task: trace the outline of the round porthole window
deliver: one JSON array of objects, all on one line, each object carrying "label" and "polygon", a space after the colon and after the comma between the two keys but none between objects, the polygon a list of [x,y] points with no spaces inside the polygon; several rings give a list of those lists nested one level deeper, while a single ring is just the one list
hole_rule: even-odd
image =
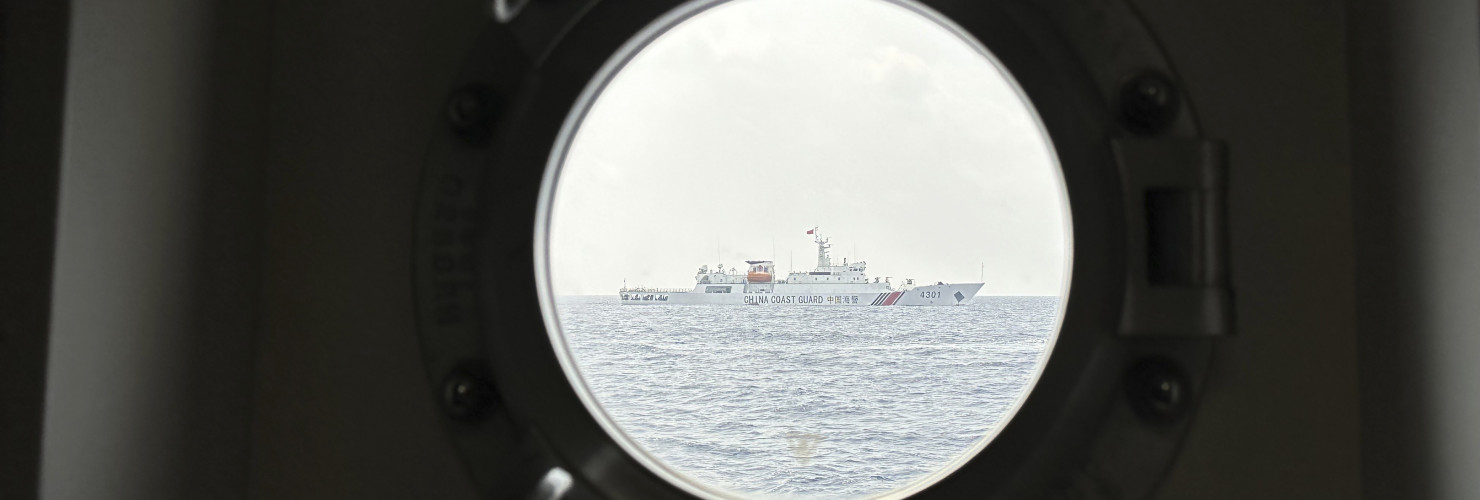
[{"label": "round porthole window", "polygon": [[536,272],[546,324],[562,366],[585,406],[625,452],[681,489],[708,497],[873,497],[915,492],[954,470],[989,444],[1033,389],[1056,340],[1070,277],[1071,226],[1062,173],[1044,126],[1015,80],[987,49],[943,17],[913,2],[887,0],[734,0],[686,4],[654,23],[615,55],[588,86],[564,123],[544,179],[535,245]]},{"label": "round porthole window", "polygon": [[675,499],[702,497],[1142,498],[1152,496],[1192,419],[1216,338],[1232,333],[1232,297],[1226,263],[1226,153],[1220,142],[1199,135],[1190,99],[1148,30],[1123,2],[818,0],[528,2],[500,1],[451,86],[422,180],[415,235],[415,287],[422,354],[453,444],[483,496]]}]

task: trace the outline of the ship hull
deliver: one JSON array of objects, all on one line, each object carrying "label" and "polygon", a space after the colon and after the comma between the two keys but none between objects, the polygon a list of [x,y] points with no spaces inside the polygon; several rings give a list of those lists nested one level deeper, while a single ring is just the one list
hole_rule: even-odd
[{"label": "ship hull", "polygon": [[903,291],[890,290],[882,286],[827,286],[778,284],[762,287],[737,285],[728,293],[707,293],[700,291],[666,292],[623,291],[619,295],[622,305],[730,305],[785,306],[940,306],[967,305],[984,284],[980,283],[956,283],[919,286]]}]

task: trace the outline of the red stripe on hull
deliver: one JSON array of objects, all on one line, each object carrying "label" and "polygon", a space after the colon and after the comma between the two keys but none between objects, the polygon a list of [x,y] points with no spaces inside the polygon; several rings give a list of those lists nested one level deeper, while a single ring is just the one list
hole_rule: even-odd
[{"label": "red stripe on hull", "polygon": [[902,294],[902,292],[895,292],[891,293],[885,301],[881,305],[885,306],[889,306],[894,304]]}]

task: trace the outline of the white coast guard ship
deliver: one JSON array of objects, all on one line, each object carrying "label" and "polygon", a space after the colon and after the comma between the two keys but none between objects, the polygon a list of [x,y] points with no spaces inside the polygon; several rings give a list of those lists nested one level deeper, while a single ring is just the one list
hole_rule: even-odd
[{"label": "white coast guard ship", "polygon": [[792,272],[784,279],[775,279],[774,262],[768,260],[746,261],[750,268],[744,273],[737,273],[733,267],[727,273],[722,263],[714,269],[702,265],[695,276],[696,284],[693,289],[663,288],[620,288],[619,293],[621,304],[716,304],[775,305],[872,306],[937,306],[969,304],[983,283],[938,283],[931,285],[916,285],[913,279],[907,279],[898,289],[886,279],[870,278],[865,275],[866,262],[848,263],[845,258],[842,265],[834,265],[828,252],[832,245],[814,229],[807,234],[813,234],[818,247],[817,266],[810,272]]}]

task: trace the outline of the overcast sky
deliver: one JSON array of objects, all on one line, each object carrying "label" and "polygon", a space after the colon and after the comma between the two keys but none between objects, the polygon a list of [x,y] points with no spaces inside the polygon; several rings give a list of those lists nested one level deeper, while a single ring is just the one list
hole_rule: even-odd
[{"label": "overcast sky", "polygon": [[669,30],[631,60],[602,93],[577,132],[557,184],[551,221],[550,264],[555,294],[612,294],[623,285],[691,288],[699,265],[745,268],[744,260],[776,259],[780,271],[809,270],[816,264],[815,245],[805,231],[815,226],[832,239],[834,260],[867,260],[869,276],[911,277],[923,282],[976,282],[985,264],[984,294],[1054,295],[1060,293],[1066,249],[1062,188],[1049,144],[1005,73],[968,43],[925,17],[879,0],[737,0],[713,8]]}]

